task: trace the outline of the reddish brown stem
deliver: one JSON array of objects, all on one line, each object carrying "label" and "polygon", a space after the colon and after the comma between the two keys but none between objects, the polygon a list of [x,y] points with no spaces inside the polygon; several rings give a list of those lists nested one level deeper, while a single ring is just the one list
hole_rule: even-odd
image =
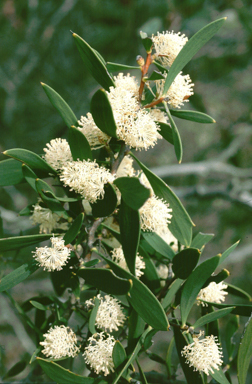
[{"label": "reddish brown stem", "polygon": [[165,97],[162,97],[153,102],[149,104],[143,106],[143,108],[150,108],[162,102],[163,102],[164,98]]},{"label": "reddish brown stem", "polygon": [[152,62],[152,58],[151,53],[148,53],[147,56],[145,64],[141,67],[141,71],[142,73],[140,86],[139,91],[139,100],[141,101],[145,83],[143,80],[144,76],[147,74],[149,67],[150,66]]}]

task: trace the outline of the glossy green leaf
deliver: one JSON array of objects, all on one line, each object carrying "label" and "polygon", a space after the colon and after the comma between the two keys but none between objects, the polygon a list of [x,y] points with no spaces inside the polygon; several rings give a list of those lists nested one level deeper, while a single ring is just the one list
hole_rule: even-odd
[{"label": "glossy green leaf", "polygon": [[64,368],[52,361],[51,361],[37,357],[36,359],[39,364],[48,377],[54,381],[58,384],[107,384],[107,382],[102,379],[98,379],[85,377],[78,375]]},{"label": "glossy green leaf", "polygon": [[96,203],[94,203],[90,204],[92,208],[92,213],[94,217],[104,217],[109,216],[113,213],[117,206],[117,196],[115,191],[113,187],[110,183],[108,183],[104,185],[104,189],[105,195],[104,193],[104,198],[102,199],[97,200]]},{"label": "glossy green leaf", "polygon": [[32,300],[30,302],[32,306],[40,310],[45,311],[47,310],[47,307],[40,303],[36,301]]},{"label": "glossy green leaf", "polygon": [[134,210],[136,210],[140,209],[149,197],[150,197],[151,191],[143,185],[137,177],[118,177],[113,183],[117,186],[121,193],[122,197],[124,201],[128,206]]},{"label": "glossy green leaf", "polygon": [[153,329],[146,335],[143,345],[143,349],[146,351],[153,345],[154,341],[152,340],[154,336],[158,331],[154,329]]},{"label": "glossy green leaf", "polygon": [[208,243],[214,236],[214,234],[207,234],[199,232],[193,239],[191,245],[191,247],[200,249]]},{"label": "glossy green leaf", "polygon": [[121,364],[122,364],[126,361],[127,357],[126,351],[122,345],[119,340],[116,340],[113,350],[112,354],[113,362],[116,370]]},{"label": "glossy green leaf", "polygon": [[55,108],[58,112],[64,121],[68,128],[69,128],[73,125],[78,125],[78,121],[74,113],[67,103],[66,102],[54,89],[47,85],[43,83],[41,83],[42,86],[45,92],[51,103]]},{"label": "glossy green leaf", "polygon": [[34,171],[38,174],[39,177],[46,177],[50,174],[56,174],[56,171],[38,155],[32,152],[25,149],[14,148],[16,149],[11,149],[4,152],[2,153],[5,155],[11,157],[24,163],[27,165]]},{"label": "glossy green leaf", "polygon": [[206,114],[201,112],[188,110],[171,110],[170,108],[170,111],[171,115],[175,116],[175,117],[183,119],[200,123],[208,124],[211,123],[216,123],[216,122],[213,118]]},{"label": "glossy green leaf", "polygon": [[99,89],[93,96],[91,100],[90,110],[94,120],[96,124],[102,132],[106,133],[108,136],[112,137],[117,138],[116,132],[117,128],[114,118],[113,110],[112,109],[108,97],[106,93],[103,89]]},{"label": "glossy green leaf", "polygon": [[231,306],[235,308],[230,312],[233,314],[243,316],[250,317],[252,310],[252,304],[234,304],[236,303],[228,304],[220,304],[211,302],[203,301],[206,303],[220,309],[231,307]]},{"label": "glossy green leaf", "polygon": [[187,318],[192,307],[196,300],[198,294],[203,285],[210,275],[214,272],[218,265],[220,257],[216,256],[205,261],[196,268],[189,277],[186,281],[183,287],[181,297],[181,314],[182,326],[184,326],[187,320]]},{"label": "glossy green leaf", "polygon": [[181,279],[176,279],[169,287],[169,288],[165,296],[162,301],[162,307],[166,310],[171,305],[175,295],[180,288],[183,282],[183,280]]},{"label": "glossy green leaf", "polygon": [[171,85],[175,78],[180,72],[184,67],[192,58],[218,31],[220,29],[226,18],[222,18],[215,21],[202,28],[202,29],[192,36],[192,37],[183,47],[174,61],[169,71],[165,82],[164,89],[163,93],[166,94]]},{"label": "glossy green leaf", "polygon": [[221,384],[230,384],[230,382],[229,382],[221,368],[219,368],[219,370],[213,368],[214,373],[212,373],[210,372],[211,377],[215,379],[214,380]]},{"label": "glossy green leaf", "polygon": [[249,321],[246,325],[245,331],[241,340],[241,342],[238,353],[237,367],[238,369],[238,376],[239,384],[245,384],[248,370],[252,355],[252,325],[251,316],[249,320]]},{"label": "glossy green leaf", "polygon": [[238,245],[240,241],[240,240],[235,243],[225,251],[223,253],[221,256],[220,261],[220,263],[224,262],[227,257],[233,252]]},{"label": "glossy green leaf", "polygon": [[100,55],[97,55],[96,51],[83,39],[79,36],[73,32],[73,36],[80,54],[83,61],[85,65],[85,67],[99,84],[108,91],[110,86],[115,86],[114,82],[108,72],[103,60],[101,60]]},{"label": "glossy green leaf", "polygon": [[153,294],[143,283],[130,273],[120,267],[115,263],[111,260],[102,256],[103,258],[109,265],[114,272],[115,273],[122,278],[128,279],[132,280],[133,284],[131,291],[128,294],[128,300],[132,306],[143,320],[155,329],[164,331],[168,329],[169,325],[167,318],[163,309],[161,305],[157,299]]},{"label": "glossy green leaf", "polygon": [[149,181],[154,191],[155,195],[159,197],[164,199],[171,206],[173,215],[171,220],[171,224],[169,224],[169,229],[173,234],[183,245],[190,246],[192,233],[192,228],[193,224],[188,214],[180,201],[176,195],[172,191],[165,182],[153,173],[131,153],[129,154],[134,158],[145,174]]},{"label": "glossy green leaf", "polygon": [[63,266],[63,268],[59,271],[56,270],[50,273],[50,276],[54,289],[58,296],[62,296],[66,289],[70,288],[75,295],[78,296],[79,292],[78,293],[79,283],[79,279],[75,272],[71,268],[79,262],[79,261],[77,257],[72,255],[72,256],[68,261],[67,265]]},{"label": "glossy green leaf", "polygon": [[135,69],[141,70],[139,66],[132,66],[121,64],[109,62],[106,65],[108,71],[111,72],[128,71]]},{"label": "glossy green leaf", "polygon": [[23,361],[20,361],[13,366],[8,371],[3,377],[4,381],[5,380],[8,378],[13,377],[17,375],[23,371],[26,367],[27,365],[26,361],[22,360]]},{"label": "glossy green leaf", "polygon": [[54,300],[52,296],[34,296],[24,302],[22,305],[22,308],[24,312],[27,312],[34,308],[34,307],[32,304],[32,302],[35,302],[41,304],[46,308],[50,305],[54,303]]},{"label": "glossy green leaf", "polygon": [[147,33],[140,31],[140,35],[142,43],[147,53],[151,53],[152,49],[153,43],[152,39],[149,37],[148,37]]},{"label": "glossy green leaf", "polygon": [[146,285],[147,285],[150,290],[155,294],[159,293],[160,287],[160,279],[155,266],[152,259],[140,244],[139,246],[139,255],[142,256],[145,263],[144,275],[141,278],[142,282]]},{"label": "glossy green leaf", "polygon": [[128,340],[128,344],[127,349],[128,353],[132,353],[132,352],[136,345],[140,337],[143,333],[145,328],[146,323],[145,322],[138,314],[133,308],[129,317],[129,321]]},{"label": "glossy green leaf", "polygon": [[188,248],[184,249],[175,255],[173,259],[173,266],[172,268],[176,278],[179,278],[184,280],[187,279],[198,263],[200,256],[200,252],[198,249],[194,248]]},{"label": "glossy green leaf", "polygon": [[155,64],[155,66],[159,69],[161,73],[167,73],[169,72],[167,68],[166,68],[156,61],[154,59],[153,64]]},{"label": "glossy green leaf", "polygon": [[24,179],[22,171],[22,164],[18,161],[14,159],[8,159],[0,162],[0,187],[14,185],[18,184],[24,181]]},{"label": "glossy green leaf", "polygon": [[77,236],[81,228],[83,221],[84,217],[84,213],[80,213],[77,217],[73,222],[68,230],[65,234],[63,238],[65,241],[65,245],[69,244],[73,242]]},{"label": "glossy green leaf", "polygon": [[168,107],[166,102],[163,102],[164,106],[165,106],[166,112],[168,116],[172,131],[173,143],[175,151],[176,156],[179,163],[183,162],[182,161],[183,151],[181,138],[179,132],[175,123],[171,115]]},{"label": "glossy green leaf", "polygon": [[176,327],[175,326],[173,330],[174,334],[175,343],[177,351],[177,352],[181,366],[187,381],[187,383],[194,384],[204,384],[204,382],[199,372],[193,370],[193,367],[189,367],[189,366],[186,362],[186,361],[185,357],[181,355],[181,352],[183,348],[187,345],[186,341],[182,334],[180,329]]},{"label": "glossy green leaf", "polygon": [[97,332],[95,326],[96,318],[100,303],[100,300],[96,297],[95,296],[94,302],[94,306],[91,311],[91,313],[89,319],[89,325],[88,323],[89,331],[93,334],[95,334]]},{"label": "glossy green leaf", "polygon": [[140,378],[142,384],[148,384],[148,383],[143,370],[141,366],[138,361],[137,359],[136,362],[138,367]]},{"label": "glossy green leaf", "polygon": [[50,234],[40,234],[36,235],[31,235],[16,237],[12,237],[0,239],[0,252],[2,252],[14,250],[33,245],[43,241],[45,241],[51,238],[53,236]]},{"label": "glossy green leaf", "polygon": [[148,81],[153,81],[166,79],[165,78],[163,74],[159,72],[154,70],[150,76],[148,77]]},{"label": "glossy green leaf", "polygon": [[68,217],[68,215],[66,211],[59,201],[53,198],[47,197],[44,193],[44,191],[52,191],[51,187],[43,180],[39,179],[36,179],[35,185],[36,185],[37,192],[38,192],[41,198],[47,207],[53,212],[57,213],[60,217],[64,217],[66,220]]},{"label": "glossy green leaf", "polygon": [[127,277],[123,278],[116,276],[112,271],[108,269],[90,268],[86,268],[78,270],[78,275],[84,279],[85,279],[85,283],[89,284],[109,294],[123,295],[130,291],[132,284],[130,281],[130,276],[128,279]]},{"label": "glossy green leaf", "polygon": [[240,288],[235,286],[228,283],[228,286],[226,290],[228,293],[242,298],[247,300],[252,301],[252,297],[245,291]]},{"label": "glossy green leaf", "polygon": [[[37,203],[32,203],[34,204],[31,204],[22,209],[18,214],[18,216],[30,216],[32,213],[34,208],[32,207]],[[0,247],[1,249],[1,245]]]},{"label": "glossy green leaf", "polygon": [[120,233],[112,228],[103,223],[101,225],[105,228],[110,231],[112,235],[116,238],[117,241],[121,243],[121,240]]},{"label": "glossy green leaf", "polygon": [[135,275],[135,264],[136,256],[138,249],[140,238],[140,217],[139,212],[134,210],[127,205],[121,197],[120,214],[119,220],[120,230],[120,235],[122,247],[125,259],[128,267],[132,274]]},{"label": "glossy green leaf", "polygon": [[231,274],[226,269],[222,269],[217,275],[210,276],[204,284],[202,288],[204,288],[208,286],[211,282],[215,282],[217,284],[221,282],[227,278]]},{"label": "glossy green leaf", "polygon": [[81,131],[76,128],[72,126],[72,127],[69,128],[68,137],[69,144],[71,151],[72,156],[74,161],[80,160],[80,161],[84,160],[93,159],[92,152],[89,143],[84,135]]},{"label": "glossy green leaf", "polygon": [[234,353],[236,345],[234,341],[234,334],[238,331],[239,325],[239,316],[237,315],[233,315],[228,322],[225,327],[225,336],[226,346],[228,357],[231,361],[232,360]]},{"label": "glossy green leaf", "polygon": [[174,352],[173,352],[175,345],[175,340],[173,336],[169,344],[166,355],[166,367],[168,372],[168,376],[171,377],[173,373],[173,369],[172,358],[174,356]]},{"label": "glossy green leaf", "polygon": [[38,178],[36,174],[34,173],[32,169],[25,164],[22,164],[22,169],[23,175],[28,184],[37,192],[36,185],[36,179]]},{"label": "glossy green leaf", "polygon": [[158,125],[160,128],[159,132],[162,137],[171,144],[173,145],[174,144],[173,137],[173,132],[171,126],[169,124],[158,122]]},{"label": "glossy green leaf", "polygon": [[90,267],[94,266],[100,262],[100,260],[98,259],[94,259],[92,260],[91,260],[87,262],[86,262],[82,265],[85,267]]},{"label": "glossy green leaf", "polygon": [[235,307],[230,307],[222,309],[210,313],[206,315],[201,317],[194,323],[193,328],[198,328],[203,326],[224,316],[225,316],[231,312],[234,308]]},{"label": "glossy green leaf", "polygon": [[154,232],[142,232],[142,235],[143,237],[147,242],[155,251],[159,253],[164,257],[170,260],[172,260],[175,254],[175,253],[171,247],[157,234]]},{"label": "glossy green leaf", "polygon": [[64,203],[67,202],[69,203],[78,201],[82,199],[82,197],[76,195],[76,197],[62,197],[56,196],[54,192],[52,191],[47,191],[45,190],[43,191],[46,197],[49,197]]}]

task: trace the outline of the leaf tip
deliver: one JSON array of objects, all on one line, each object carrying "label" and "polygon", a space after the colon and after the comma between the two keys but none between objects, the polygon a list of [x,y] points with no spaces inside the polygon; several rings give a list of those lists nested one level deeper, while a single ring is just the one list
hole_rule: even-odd
[{"label": "leaf tip", "polygon": [[217,120],[213,119],[213,123],[216,123],[216,121]]},{"label": "leaf tip", "polygon": [[45,83],[41,82],[39,83],[43,86],[41,87],[45,86]]}]

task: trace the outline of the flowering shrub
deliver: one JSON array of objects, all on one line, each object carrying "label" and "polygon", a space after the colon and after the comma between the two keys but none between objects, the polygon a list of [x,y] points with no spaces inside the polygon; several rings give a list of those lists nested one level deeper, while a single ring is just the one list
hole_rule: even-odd
[{"label": "flowering shrub", "polygon": [[[89,114],[77,118],[70,107],[59,94],[46,84],[42,85],[49,99],[69,128],[68,139],[56,138],[46,144],[43,157],[25,149],[10,149],[3,153],[11,158],[0,163],[2,182],[9,186],[26,181],[38,195],[38,199],[19,214],[29,214],[34,225],[39,224],[39,234],[0,239],[1,252],[12,250],[50,240],[52,247],[45,245],[36,248],[30,261],[4,277],[0,283],[0,291],[6,291],[21,282],[40,267],[49,272],[55,291],[55,297],[38,296],[23,305],[22,313],[34,307],[45,314],[39,329],[31,319],[27,323],[36,335],[38,342],[30,361],[35,373],[38,363],[50,379],[58,383],[102,383],[149,382],[182,383],[176,379],[178,363],[172,365],[172,357],[176,350],[187,384],[206,383],[206,375],[210,375],[218,383],[225,384],[230,382],[229,368],[235,364],[238,349],[237,366],[240,384],[244,384],[251,354],[251,322],[248,323],[239,349],[230,342],[238,328],[238,316],[250,316],[252,305],[225,303],[227,293],[250,300],[250,296],[239,288],[223,282],[229,275],[228,270],[218,268],[239,243],[233,245],[221,255],[214,256],[204,261],[199,260],[204,248],[213,235],[199,233],[192,238],[193,223],[179,199],[165,183],[140,162],[134,151],[146,150],[156,145],[158,140],[168,140],[180,164],[183,155],[181,136],[172,116],[197,122],[214,123],[210,116],[194,111],[170,109],[171,107],[180,109],[193,93],[193,84],[188,74],[181,71],[197,52],[222,26],[224,18],[205,26],[189,40],[184,34],[166,31],[149,37],[141,31],[141,37],[146,53],[146,59],[138,55],[136,68],[114,63],[106,63],[99,53],[77,35],[73,36],[86,68],[102,87],[93,95]],[[154,334],[160,331],[173,333],[166,360],[149,352]],[[165,366],[167,370],[166,379],[155,372],[145,373],[138,360],[139,355],[144,353],[150,358]],[[77,357],[82,358],[86,376],[76,376],[73,360],[70,370],[65,370],[57,360]],[[229,316],[226,346],[226,355],[222,350],[218,324],[223,316]],[[191,308],[197,303],[201,313],[195,321],[191,316]],[[126,72],[132,69],[139,70],[139,79]],[[139,373],[135,373],[132,368],[134,363],[138,365]]]}]

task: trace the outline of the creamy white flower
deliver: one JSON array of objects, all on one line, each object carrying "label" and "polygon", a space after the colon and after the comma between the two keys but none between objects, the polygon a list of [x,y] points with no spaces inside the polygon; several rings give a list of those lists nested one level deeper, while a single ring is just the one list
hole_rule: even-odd
[{"label": "creamy white flower", "polygon": [[220,303],[225,301],[225,296],[229,293],[223,290],[228,287],[228,285],[222,282],[219,283],[211,282],[208,286],[200,290],[200,291],[197,297],[197,305],[208,306],[208,304],[201,301],[202,300],[216,303]]},{"label": "creamy white flower", "polygon": [[[118,300],[109,295],[105,295],[103,298],[99,293],[97,297],[100,301],[99,307],[97,312],[95,324],[99,329],[103,329],[107,332],[117,331],[118,327],[122,326],[126,319],[126,317],[122,310],[122,308]],[[85,303],[88,308],[92,308],[94,305],[94,300],[93,299],[85,301]]]},{"label": "creamy white flower", "polygon": [[153,232],[159,232],[165,230],[172,217],[171,214],[172,210],[166,202],[154,195],[149,198],[139,210],[140,215],[141,229]]},{"label": "creamy white flower", "polygon": [[69,144],[68,143],[65,139],[57,138],[50,141],[51,142],[46,144],[47,148],[44,148],[45,155],[43,157],[50,166],[56,170],[60,170],[61,169],[63,165],[69,161],[72,161],[72,156]]},{"label": "creamy white flower", "polygon": [[145,187],[150,189],[151,191],[151,195],[154,195],[154,192],[150,183],[148,179],[144,173],[142,172],[140,175],[139,180],[140,178],[140,181]]},{"label": "creamy white flower", "polygon": [[96,374],[103,372],[106,377],[110,372],[114,372],[114,365],[112,355],[113,349],[116,341],[113,336],[107,335],[103,332],[97,333],[91,336],[88,340],[88,345],[85,349],[83,354],[85,362],[94,370]]},{"label": "creamy white flower", "polygon": [[159,277],[162,279],[166,280],[168,276],[168,270],[169,272],[167,265],[161,264],[157,267],[157,272]]},{"label": "creamy white flower", "polygon": [[120,164],[116,173],[116,177],[127,177],[127,176],[131,177],[135,176],[135,172],[136,172],[132,165],[134,160],[133,159],[131,156],[128,155],[124,157]]},{"label": "creamy white flower", "polygon": [[30,218],[32,220],[33,224],[33,225],[40,224],[40,233],[53,233],[51,232],[55,229],[59,229],[66,230],[68,229],[68,223],[59,223],[61,217],[57,214],[51,211],[50,209],[46,208],[40,206],[39,202],[33,206],[34,209],[32,214]]},{"label": "creamy white flower", "polygon": [[82,115],[79,121],[78,120],[79,125],[78,129],[82,132],[88,141],[90,145],[91,148],[95,150],[101,148],[105,143],[110,141],[111,138],[100,130],[95,123],[91,114],[87,112],[87,117],[83,116]]},{"label": "creamy white flower", "polygon": [[71,250],[63,244],[66,242],[60,237],[52,237],[50,240],[52,244],[52,247],[46,247],[48,246],[36,248],[33,256],[40,266],[44,268],[44,270],[52,271],[56,270],[58,271],[62,270],[62,266],[66,265],[67,261],[70,257]]},{"label": "creamy white flower", "polygon": [[97,199],[102,199],[104,196],[104,185],[109,182],[113,182],[114,177],[105,167],[99,166],[96,162],[88,161],[83,160],[83,161],[77,160],[79,161],[68,162],[62,169],[60,177],[61,181],[66,185],[76,192],[80,194],[87,200],[92,203],[96,202]]},{"label": "creamy white flower", "polygon": [[186,43],[188,39],[184,34],[171,32],[167,31],[162,33],[157,32],[157,36],[152,35],[152,41],[153,39],[154,46],[156,53],[156,58],[162,65],[167,66],[171,66],[180,51]]},{"label": "creamy white flower", "polygon": [[[122,246],[115,248],[112,252],[112,260],[116,263],[122,268],[129,272],[129,270],[123,253]],[[142,270],[145,269],[145,263],[142,256],[139,256],[139,253],[137,253],[135,265],[136,277],[140,278],[144,273]]]},{"label": "creamy white flower", "polygon": [[129,72],[126,76],[122,73],[120,73],[116,76],[114,76],[115,86],[124,90],[129,91],[134,95],[132,96],[138,97],[139,93],[139,85],[135,77],[130,75],[130,73]]},{"label": "creamy white flower", "polygon": [[[168,90],[168,91],[165,95],[164,93],[164,89],[165,79],[155,81],[157,90],[158,97],[167,97],[168,99],[168,104],[175,108],[180,108],[184,103],[189,101],[188,98],[192,95],[194,94],[193,89],[194,84],[192,83],[189,75],[182,75],[181,71],[176,77],[175,79]],[[166,78],[167,74],[165,74]]]},{"label": "creamy white flower", "polygon": [[70,327],[62,326],[54,326],[54,328],[51,327],[48,332],[43,335],[45,339],[44,341],[39,343],[45,348],[41,351],[46,357],[50,357],[55,359],[59,359],[65,357],[74,357],[78,354],[80,349],[77,345],[77,338],[75,334]]},{"label": "creamy white flower", "polygon": [[164,112],[157,108],[151,108],[150,107],[149,112],[152,118],[156,121],[162,123],[166,123],[167,125],[168,121],[167,116]]},{"label": "creamy white flower", "polygon": [[219,367],[223,364],[222,358],[223,354],[220,345],[216,336],[210,335],[212,336],[206,336],[206,338],[200,340],[197,338],[195,338],[193,343],[188,345],[184,347],[181,353],[186,359],[186,363],[193,367],[195,371],[203,372],[207,375],[214,372],[213,370],[215,369],[219,370]]}]

